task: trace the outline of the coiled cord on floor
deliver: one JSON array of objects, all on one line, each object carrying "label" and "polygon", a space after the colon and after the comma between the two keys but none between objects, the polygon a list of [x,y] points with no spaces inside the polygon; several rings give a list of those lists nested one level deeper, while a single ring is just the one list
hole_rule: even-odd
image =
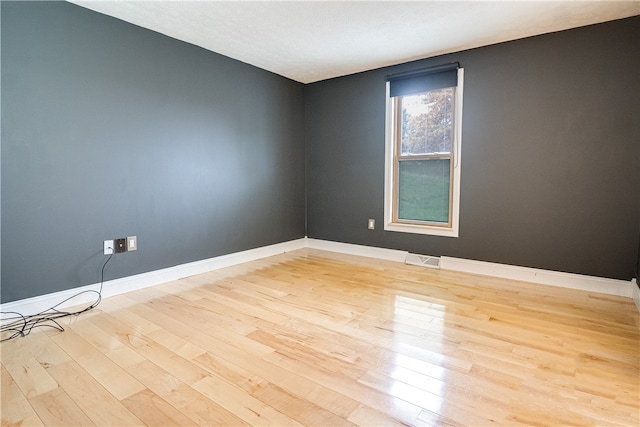
[{"label": "coiled cord on floor", "polygon": [[[59,319],[70,316],[76,316],[96,308],[101,303],[105,268],[113,256],[113,252],[104,263],[101,269],[100,276],[100,285],[98,290],[85,290],[67,298],[50,308],[33,315],[26,315],[16,312],[0,312],[0,342],[8,341],[12,339],[29,335],[34,328],[44,327],[48,327],[56,329],[60,331],[64,331],[63,327],[58,321]],[[82,309],[74,311],[66,311],[60,310],[57,308],[82,294],[96,293],[96,300],[88,306]]]}]

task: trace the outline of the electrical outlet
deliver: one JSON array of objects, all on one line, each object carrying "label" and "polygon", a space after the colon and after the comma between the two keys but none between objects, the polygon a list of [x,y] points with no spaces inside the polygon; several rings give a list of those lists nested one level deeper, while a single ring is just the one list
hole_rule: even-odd
[{"label": "electrical outlet", "polygon": [[126,250],[129,251],[133,251],[137,250],[137,237],[135,236],[129,236],[127,237],[127,241]]},{"label": "electrical outlet", "polygon": [[368,229],[370,230],[374,230],[375,228],[375,219],[368,219]]},{"label": "electrical outlet", "polygon": [[104,240],[104,244],[103,251],[104,255],[110,255],[114,253],[114,241],[112,240]]},{"label": "electrical outlet", "polygon": [[119,238],[111,240],[104,240],[104,255],[108,255],[130,251],[134,251],[137,250],[137,236],[130,236],[126,238]]},{"label": "electrical outlet", "polygon": [[114,239],[115,248],[114,246],[115,253],[119,253],[126,252],[127,248],[127,244],[125,238]]}]

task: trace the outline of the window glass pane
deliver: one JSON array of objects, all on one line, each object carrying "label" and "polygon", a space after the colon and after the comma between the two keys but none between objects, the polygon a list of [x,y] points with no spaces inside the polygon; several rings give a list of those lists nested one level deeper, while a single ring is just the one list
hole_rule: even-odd
[{"label": "window glass pane", "polygon": [[403,96],[401,100],[402,115],[401,128],[401,156],[440,153],[451,153],[453,133],[453,102],[455,88],[446,88],[413,95]]},{"label": "window glass pane", "polygon": [[427,160],[408,160],[399,162],[398,203],[398,219],[448,223],[449,219],[450,159],[431,159]]}]

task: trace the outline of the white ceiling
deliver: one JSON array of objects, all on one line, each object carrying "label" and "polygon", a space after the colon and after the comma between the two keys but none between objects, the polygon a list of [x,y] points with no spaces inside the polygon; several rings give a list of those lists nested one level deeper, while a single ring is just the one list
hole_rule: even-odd
[{"label": "white ceiling", "polygon": [[303,83],[308,83],[432,56],[631,16],[640,14],[640,1],[432,1],[268,1],[109,0],[69,0],[73,3],[233,58]]}]

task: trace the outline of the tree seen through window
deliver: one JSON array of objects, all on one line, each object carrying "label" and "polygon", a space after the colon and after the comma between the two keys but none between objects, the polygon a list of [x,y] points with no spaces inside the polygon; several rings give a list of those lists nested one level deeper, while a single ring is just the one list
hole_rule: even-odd
[{"label": "tree seen through window", "polygon": [[453,139],[453,110],[454,88],[447,88],[402,97],[401,155],[415,155],[437,153],[450,153]]}]

